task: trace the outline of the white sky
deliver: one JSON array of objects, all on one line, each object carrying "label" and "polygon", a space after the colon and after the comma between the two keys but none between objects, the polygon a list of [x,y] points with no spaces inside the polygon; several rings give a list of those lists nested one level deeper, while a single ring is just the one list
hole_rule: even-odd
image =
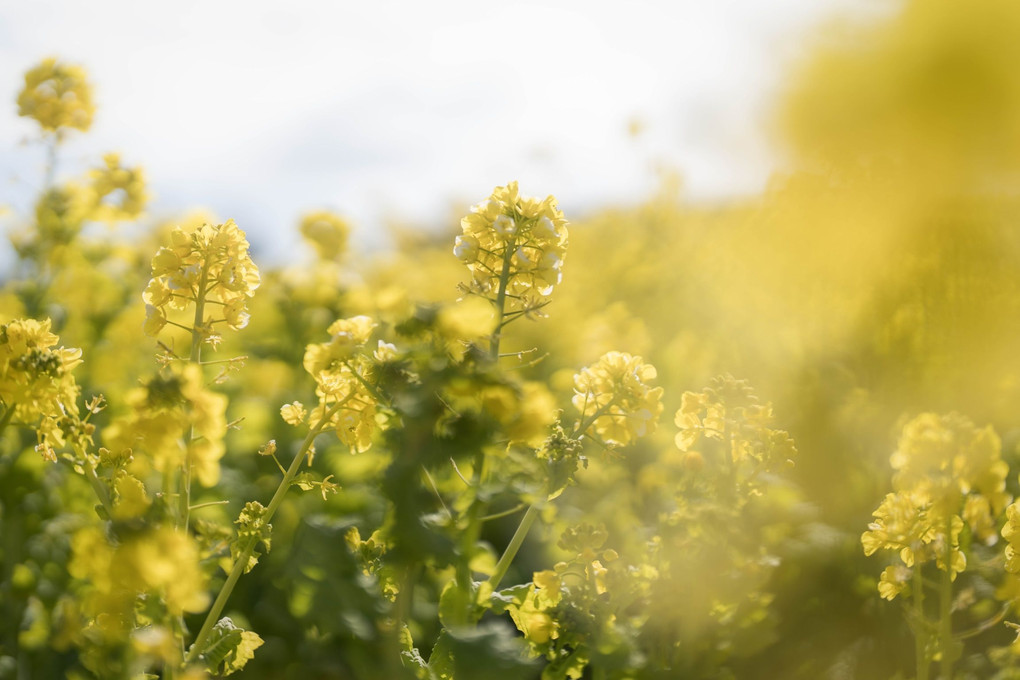
[{"label": "white sky", "polygon": [[[0,103],[0,172],[0,202],[24,213],[42,174],[43,150],[31,140],[34,123],[17,117],[15,100],[25,70],[49,54],[86,66],[95,88],[98,110],[92,130],[68,144],[62,167],[70,173],[97,162],[103,151],[122,151],[126,164],[144,164],[155,199],[150,213],[164,217],[198,205],[238,221],[265,259],[284,258],[297,241],[295,221],[303,210],[328,207],[353,219],[361,246],[376,246],[387,218],[436,223],[451,218],[451,202],[473,203],[485,198],[493,186],[518,178],[526,195],[556,194],[568,215],[603,205],[640,200],[656,186],[655,163],[680,170],[690,197],[712,199],[759,190],[773,165],[761,129],[785,66],[802,54],[815,25],[850,6],[853,0],[676,0],[672,1],[491,3],[478,0],[383,1],[127,0],[0,0]],[[645,133],[631,140],[626,126],[635,116],[645,124]]]}]

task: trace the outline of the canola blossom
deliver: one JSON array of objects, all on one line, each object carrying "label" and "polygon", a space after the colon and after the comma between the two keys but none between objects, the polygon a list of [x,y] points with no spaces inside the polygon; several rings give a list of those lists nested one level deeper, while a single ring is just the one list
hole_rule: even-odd
[{"label": "canola blossom", "polygon": [[[214,323],[222,322],[236,331],[248,325],[247,299],[252,297],[260,282],[258,269],[249,256],[246,235],[231,221],[217,225],[204,224],[191,232],[176,228],[170,232],[171,246],[162,246],[152,259],[152,277],[143,295],[147,311],[144,329],[148,335],[157,335],[166,324],[168,311],[183,311],[193,304],[196,308],[196,323],[193,329],[206,339],[213,335]],[[218,306],[215,316],[205,317],[203,311],[207,299]]]},{"label": "canola blossom", "polygon": [[546,303],[553,290],[562,281],[562,271],[568,239],[567,222],[552,195],[542,200],[521,196],[516,181],[495,189],[489,199],[474,206],[470,214],[461,219],[462,234],[456,238],[453,254],[471,270],[473,276],[468,290],[493,300],[502,289],[508,300],[506,310],[511,311],[538,309]]},{"label": "canola blossom", "polygon": [[640,437],[654,432],[658,419],[664,408],[661,402],[663,387],[653,387],[649,384],[657,375],[655,368],[638,357],[622,352],[609,352],[592,365],[581,370],[574,378],[574,395],[571,402],[579,412],[581,419],[592,426],[596,435],[608,444],[626,445]]},{"label": "canola blossom", "polygon": [[43,131],[52,133],[61,132],[66,128],[72,128],[84,132],[90,128],[95,110],[90,86],[83,68],[61,62],[51,57],[44,60],[25,74],[24,86],[17,99],[19,115],[29,117],[38,122]]}]

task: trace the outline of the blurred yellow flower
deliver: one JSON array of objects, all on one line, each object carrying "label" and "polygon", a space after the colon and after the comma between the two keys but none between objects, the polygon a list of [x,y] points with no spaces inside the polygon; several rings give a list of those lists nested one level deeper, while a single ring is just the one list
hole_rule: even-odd
[{"label": "blurred yellow flower", "polygon": [[25,85],[17,99],[19,116],[30,117],[37,121],[45,132],[61,132],[66,128],[73,128],[84,132],[90,128],[94,111],[91,88],[84,70],[80,66],[65,64],[50,56],[25,74]]},{"label": "blurred yellow flower", "polygon": [[330,212],[324,211],[319,211],[306,214],[300,220],[299,228],[302,235],[316,250],[320,258],[327,260],[336,260],[340,258],[346,249],[350,230],[349,224],[342,218]]}]

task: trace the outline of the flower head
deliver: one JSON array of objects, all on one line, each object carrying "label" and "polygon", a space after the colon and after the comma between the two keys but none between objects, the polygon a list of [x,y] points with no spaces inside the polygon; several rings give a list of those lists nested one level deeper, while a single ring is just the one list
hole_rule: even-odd
[{"label": "flower head", "polygon": [[25,74],[25,86],[19,94],[17,102],[19,115],[34,118],[45,132],[57,133],[69,128],[87,131],[91,125],[94,109],[91,90],[84,69],[79,66],[62,63],[51,57],[44,60]]},{"label": "flower head", "polygon": [[575,392],[572,402],[580,412],[582,421],[591,420],[590,425],[601,439],[610,444],[627,445],[638,438],[654,431],[663,408],[661,397],[664,390],[660,387],[651,387],[648,383],[658,375],[653,366],[644,362],[641,357],[614,351],[604,355],[594,364],[581,370],[574,378]]},{"label": "flower head", "polygon": [[462,234],[457,237],[453,252],[473,273],[472,289],[486,297],[498,291],[502,279],[506,284],[508,310],[530,310],[546,301],[555,286],[560,282],[568,238],[567,223],[552,196],[541,199],[519,196],[517,182],[495,188],[490,198],[472,208],[472,212],[461,220]]},{"label": "flower head", "polygon": [[210,335],[211,324],[221,321],[235,330],[245,327],[248,321],[246,304],[260,284],[259,271],[249,255],[249,244],[244,233],[231,219],[225,223],[216,225],[204,224],[191,232],[176,227],[170,234],[171,245],[160,248],[152,259],[152,277],[143,295],[147,308],[147,317],[144,329],[147,334],[156,335],[167,322],[167,309],[184,310],[190,306],[213,301],[220,315],[205,317],[195,330],[205,335]]},{"label": "flower head", "polygon": [[346,249],[350,230],[349,224],[342,218],[328,211],[319,211],[306,214],[302,217],[299,227],[302,236],[313,246],[320,257],[325,260],[336,260],[341,257]]},{"label": "flower head", "polygon": [[56,347],[59,337],[50,331],[50,320],[18,319],[0,326],[0,404],[6,417],[9,408],[14,410],[10,415],[19,422],[38,425],[41,440],[39,449],[47,459],[55,460],[52,444],[63,445],[60,423],[68,412],[75,412],[79,390],[71,371],[81,363],[81,349]]}]

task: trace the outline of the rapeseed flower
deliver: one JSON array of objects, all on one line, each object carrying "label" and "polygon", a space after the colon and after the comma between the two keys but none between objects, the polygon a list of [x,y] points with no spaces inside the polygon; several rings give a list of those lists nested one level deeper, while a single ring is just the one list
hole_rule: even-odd
[{"label": "rapeseed flower", "polygon": [[147,308],[147,315],[144,331],[150,335],[157,335],[167,323],[167,309],[181,311],[193,305],[209,302],[220,309],[220,313],[205,317],[192,330],[207,338],[211,336],[213,324],[222,322],[235,330],[243,328],[248,324],[246,301],[253,296],[260,283],[259,271],[249,254],[249,244],[244,233],[231,219],[224,223],[215,225],[204,224],[190,233],[178,227],[170,232],[171,246],[161,247],[152,260],[152,277],[143,295]]},{"label": "rapeseed flower", "polygon": [[520,196],[516,181],[495,189],[489,199],[473,207],[471,213],[461,220],[462,234],[457,237],[453,252],[472,271],[473,279],[469,287],[472,292],[494,301],[501,287],[505,287],[507,311],[532,310],[546,302],[554,287],[561,282],[568,237],[567,223],[553,196],[541,199]]},{"label": "rapeseed flower", "polygon": [[650,387],[649,382],[657,377],[656,369],[643,361],[641,357],[622,352],[613,351],[604,355],[595,363],[574,376],[575,394],[571,402],[580,412],[583,426],[591,427],[599,438],[608,444],[624,446],[655,430],[658,418],[664,408],[661,402],[663,387]]},{"label": "rapeseed flower", "polygon": [[59,133],[68,128],[87,131],[91,124],[94,112],[91,88],[84,69],[79,66],[66,64],[49,57],[25,74],[25,85],[17,99],[19,115],[34,118],[45,132]]}]

